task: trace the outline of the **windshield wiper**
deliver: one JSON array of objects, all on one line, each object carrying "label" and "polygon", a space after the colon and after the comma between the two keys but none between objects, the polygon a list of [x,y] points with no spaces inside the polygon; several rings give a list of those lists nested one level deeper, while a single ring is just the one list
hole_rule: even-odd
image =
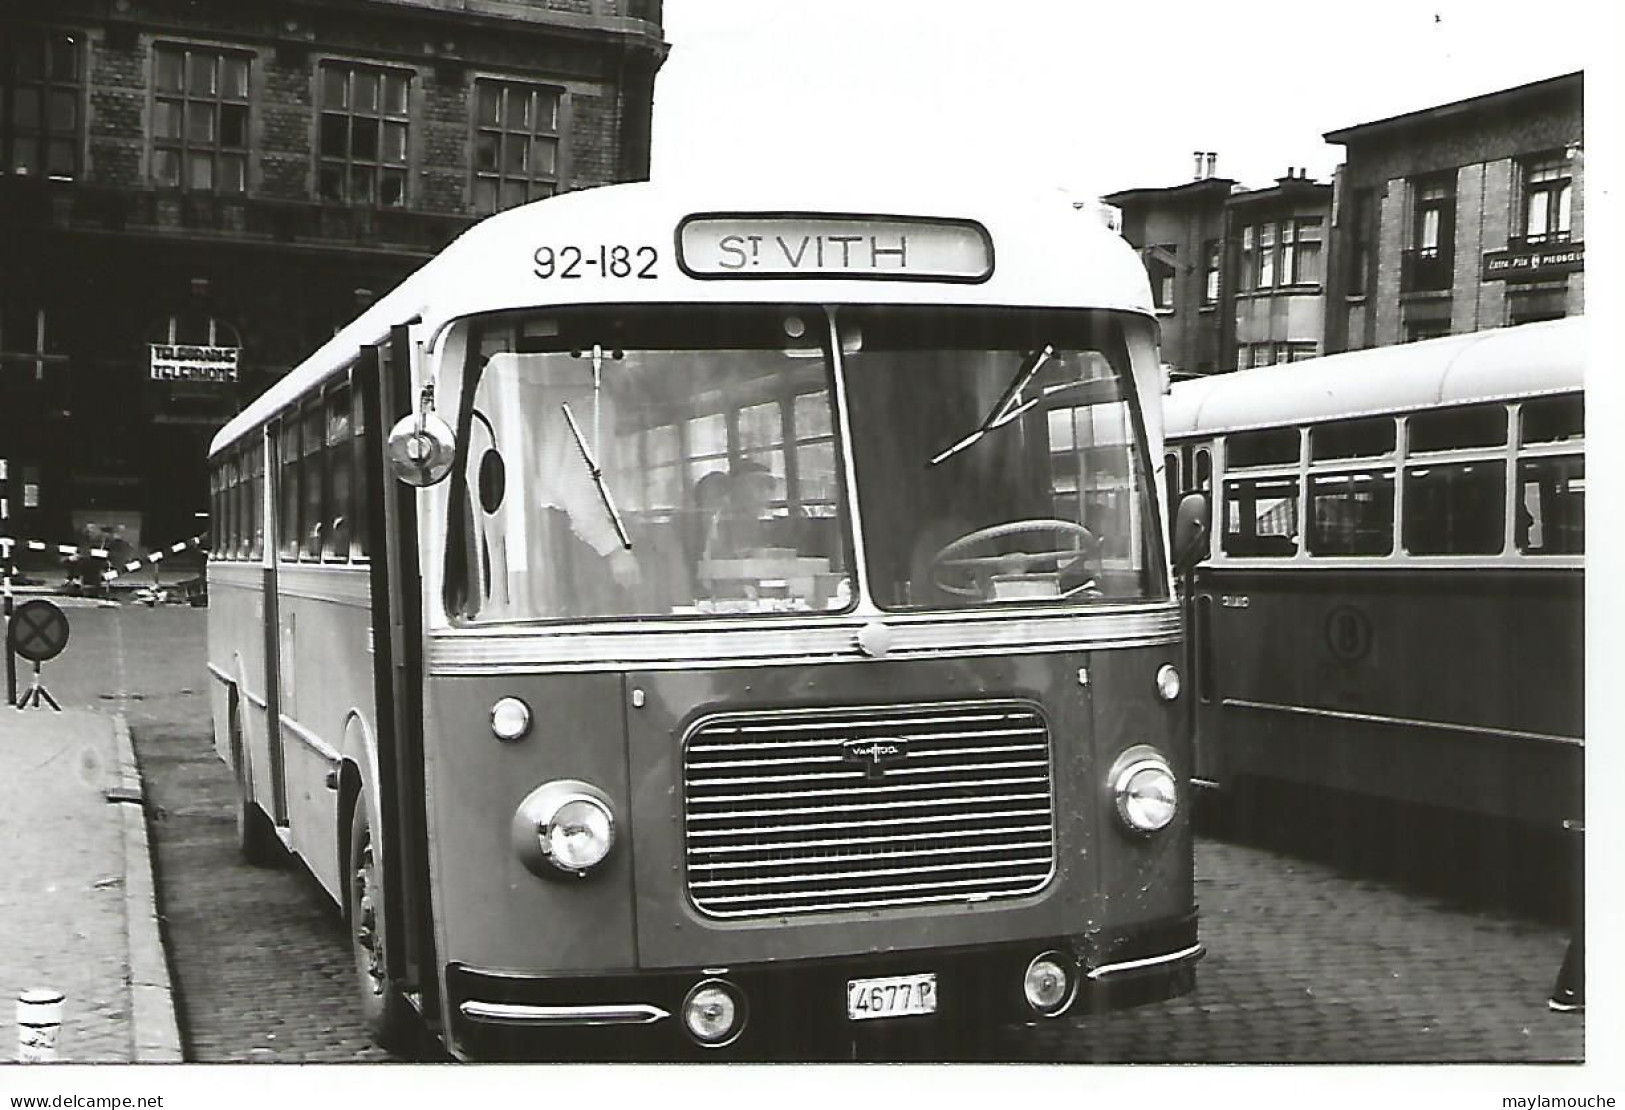
[{"label": "windshield wiper", "polygon": [[991,431],[1014,420],[1036,404],[1052,390],[1048,390],[1028,402],[1017,404],[1022,391],[1036,376],[1054,352],[1053,345],[1048,344],[1032,355],[1017,372],[999,399],[973,432],[929,460],[927,466],[935,466],[974,444]]},{"label": "windshield wiper", "polygon": [[631,550],[633,546],[602,475],[602,470],[597,464],[567,402],[561,402],[561,407],[576,444],[600,496],[601,501],[624,549]]}]

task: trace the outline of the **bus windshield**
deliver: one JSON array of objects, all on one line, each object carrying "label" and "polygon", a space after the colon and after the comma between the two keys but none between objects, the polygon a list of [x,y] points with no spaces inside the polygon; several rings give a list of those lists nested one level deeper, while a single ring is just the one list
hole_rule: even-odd
[{"label": "bus windshield", "polygon": [[1164,596],[1140,437],[1134,413],[1127,339],[1118,318],[1107,312],[906,306],[837,309],[849,397],[869,585],[877,605],[889,610]]},{"label": "bus windshield", "polygon": [[[949,307],[687,305],[564,308],[476,320],[458,430],[461,459],[454,491],[447,580],[450,611],[465,622],[800,613],[846,610],[857,600],[848,487],[859,491],[867,583],[874,602],[884,609],[932,609],[1165,597],[1131,391],[1125,330],[1111,313]],[[843,481],[830,338],[832,315],[839,333],[853,440],[853,483]]]},{"label": "bus windshield", "polygon": [[843,608],[851,600],[849,513],[837,475],[827,317],[817,306],[567,308],[475,322],[474,362],[460,415],[461,487],[454,492],[448,584],[451,612],[463,620],[549,620],[794,612]]}]

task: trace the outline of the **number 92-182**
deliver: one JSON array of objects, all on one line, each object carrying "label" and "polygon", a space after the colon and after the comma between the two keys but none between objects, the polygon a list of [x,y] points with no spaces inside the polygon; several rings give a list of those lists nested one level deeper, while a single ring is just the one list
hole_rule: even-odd
[{"label": "number 92-182", "polygon": [[540,246],[533,253],[533,272],[537,278],[545,280],[567,280],[591,277],[617,279],[656,279],[659,251],[654,245],[630,246],[622,244],[600,244],[595,247],[563,246]]}]

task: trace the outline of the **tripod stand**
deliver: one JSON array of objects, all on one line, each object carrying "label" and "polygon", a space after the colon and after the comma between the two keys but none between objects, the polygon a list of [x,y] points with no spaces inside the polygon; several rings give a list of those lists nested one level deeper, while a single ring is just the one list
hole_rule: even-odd
[{"label": "tripod stand", "polygon": [[41,665],[38,661],[33,664],[33,678],[29,689],[25,691],[17,706],[18,710],[23,710],[31,707],[42,708],[42,701],[49,704],[54,711],[61,712],[61,707],[46,688],[41,680]]}]

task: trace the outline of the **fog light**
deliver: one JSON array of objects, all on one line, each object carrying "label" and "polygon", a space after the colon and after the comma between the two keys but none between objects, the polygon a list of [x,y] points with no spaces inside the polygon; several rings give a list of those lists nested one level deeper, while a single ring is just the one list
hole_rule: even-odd
[{"label": "fog light", "polygon": [[490,717],[493,734],[499,739],[506,742],[512,742],[522,739],[529,731],[531,724],[531,713],[527,704],[517,697],[503,697],[493,704]]},{"label": "fog light", "polygon": [[1159,696],[1164,700],[1170,702],[1175,700],[1179,697],[1182,687],[1182,681],[1178,670],[1172,664],[1163,664],[1156,673],[1156,685]]},{"label": "fog light", "polygon": [[746,1008],[743,996],[736,987],[722,980],[704,980],[689,991],[682,1006],[682,1016],[687,1031],[702,1047],[715,1048],[729,1044],[739,1036],[745,1024]]},{"label": "fog light", "polygon": [[1049,1017],[1056,1016],[1066,1009],[1071,1000],[1075,979],[1068,972],[1064,959],[1058,953],[1046,953],[1035,958],[1028,966],[1024,975],[1023,989],[1027,1003],[1039,1015]]},{"label": "fog light", "polygon": [[1164,757],[1152,747],[1142,745],[1128,750],[1118,757],[1110,773],[1110,783],[1119,817],[1127,828],[1137,833],[1151,833],[1166,827],[1174,818],[1178,806],[1177,783],[1171,768]]}]

